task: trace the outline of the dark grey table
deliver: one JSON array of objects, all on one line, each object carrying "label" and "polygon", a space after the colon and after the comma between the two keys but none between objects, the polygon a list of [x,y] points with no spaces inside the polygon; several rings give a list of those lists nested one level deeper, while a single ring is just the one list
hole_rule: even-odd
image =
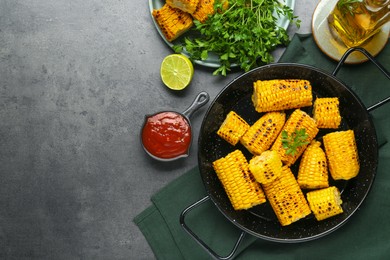
[{"label": "dark grey table", "polygon": [[[189,158],[174,163],[162,164],[147,158],[140,145],[139,134],[145,114],[167,109],[183,111],[200,91],[206,90],[212,98],[230,81],[240,73],[232,73],[225,78],[212,76],[212,69],[196,66],[193,81],[184,92],[171,92],[162,85],[159,72],[161,60],[172,52],[161,39],[152,22],[147,0],[53,0],[0,0],[0,259],[153,259],[154,255],[132,219],[149,205],[151,195],[196,164],[196,142],[205,107],[191,117],[195,135]],[[289,34],[311,32],[311,16],[318,1],[296,1],[295,12],[303,22],[301,28],[290,27]],[[274,54],[277,60],[284,49],[278,49]]]}]

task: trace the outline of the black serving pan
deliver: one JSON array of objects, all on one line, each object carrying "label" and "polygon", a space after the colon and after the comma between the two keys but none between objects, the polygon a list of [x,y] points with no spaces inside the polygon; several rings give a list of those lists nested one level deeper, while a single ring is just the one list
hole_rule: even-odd
[{"label": "black serving pan", "polygon": [[[246,233],[265,240],[287,243],[303,242],[319,238],[332,232],[341,226],[355,213],[366,197],[373,183],[376,173],[378,161],[378,145],[375,127],[368,112],[390,101],[390,96],[367,109],[362,102],[349,87],[335,76],[350,53],[357,50],[365,54],[390,80],[390,75],[381,65],[376,62],[370,54],[363,49],[354,48],[347,51],[332,74],[311,66],[299,64],[281,63],[266,65],[245,73],[232,81],[219,93],[210,106],[204,118],[199,135],[199,145],[198,157],[200,173],[208,196],[191,205],[183,211],[180,220],[182,227],[202,246],[213,256],[220,259],[228,259],[234,256],[235,251]],[[282,228],[268,202],[248,210],[234,210],[212,166],[212,162],[239,148],[250,158],[250,154],[239,143],[235,148],[215,134],[229,111],[234,110],[252,125],[261,115],[255,111],[251,99],[253,88],[253,82],[257,80],[282,79],[296,78],[309,80],[312,84],[314,97],[339,97],[341,114],[343,119],[340,128],[354,130],[359,153],[360,169],[358,176],[348,181],[335,181],[330,184],[337,186],[342,193],[343,207],[344,213],[322,221],[318,221],[311,215],[288,226]],[[227,257],[221,257],[208,247],[185,223],[185,215],[191,210],[209,199],[213,202],[223,215],[242,231],[232,252]],[[320,139],[327,132],[322,129],[316,139]],[[303,110],[310,112],[308,108]]]}]

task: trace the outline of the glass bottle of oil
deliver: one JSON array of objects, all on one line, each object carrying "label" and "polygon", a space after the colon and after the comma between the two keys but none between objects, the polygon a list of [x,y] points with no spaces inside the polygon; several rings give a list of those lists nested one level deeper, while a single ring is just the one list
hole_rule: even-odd
[{"label": "glass bottle of oil", "polygon": [[380,30],[383,25],[390,21],[390,0],[339,0],[328,18],[329,27],[333,35],[337,38],[341,39],[347,47],[354,47],[362,45],[364,43]]}]

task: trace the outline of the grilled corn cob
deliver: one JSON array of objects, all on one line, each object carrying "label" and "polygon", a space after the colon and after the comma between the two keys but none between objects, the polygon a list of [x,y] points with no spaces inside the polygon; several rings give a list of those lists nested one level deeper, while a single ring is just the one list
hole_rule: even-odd
[{"label": "grilled corn cob", "polygon": [[340,193],[336,186],[326,188],[322,189],[308,192],[307,195],[307,200],[312,211],[315,217],[318,221],[343,213],[343,210],[341,206],[342,202]]},{"label": "grilled corn cob", "polygon": [[264,203],[266,200],[264,193],[259,183],[255,181],[254,177],[250,172],[248,163],[243,153],[239,150],[235,150],[227,155],[227,156],[219,159],[213,162],[213,167],[227,194],[231,202],[234,209],[237,210],[247,209],[259,204]]},{"label": "grilled corn cob", "polygon": [[253,155],[258,155],[265,151],[269,149],[279,134],[285,122],[286,118],[286,114],[282,112],[270,112],[265,114],[251,126],[245,134],[241,137],[240,141]]},{"label": "grilled corn cob", "polygon": [[190,14],[194,13],[197,7],[199,0],[166,0],[166,4],[167,4],[172,7],[175,8],[179,9]]},{"label": "grilled corn cob", "polygon": [[265,184],[271,182],[281,175],[282,171],[282,163],[280,157],[278,153],[274,151],[266,150],[261,155],[255,156],[249,161],[249,168],[255,179],[260,183]]},{"label": "grilled corn cob", "polygon": [[344,131],[339,131],[330,133],[323,136],[323,140],[326,154],[328,160],[329,170],[331,175],[334,180],[338,180],[342,179],[346,180],[350,179],[354,177],[358,174],[360,167],[357,147],[354,132],[353,130],[348,130]]},{"label": "grilled corn cob", "polygon": [[314,101],[313,110],[313,116],[314,120],[316,120],[318,129],[319,128],[338,128],[341,122],[341,118],[339,108],[339,99],[336,97],[332,98],[318,98]]},{"label": "grilled corn cob", "polygon": [[329,186],[328,179],[328,171],[326,157],[325,153],[320,146],[322,144],[318,141],[313,140],[303,153],[301,161],[299,167],[297,179],[299,186],[303,189],[314,189],[325,188]]},{"label": "grilled corn cob", "polygon": [[201,23],[205,22],[209,15],[214,14],[214,0],[199,0],[199,2],[196,9],[192,15],[195,19],[199,20]]},{"label": "grilled corn cob", "polygon": [[[192,13],[192,15],[195,19],[201,21],[199,22],[203,23],[207,20],[208,16],[214,14],[215,12],[214,8],[214,4],[215,0],[199,0],[197,7],[194,13]],[[228,1],[226,0],[221,0],[223,1],[223,9],[226,10],[228,6]]]},{"label": "grilled corn cob", "polygon": [[[316,123],[313,118],[312,118],[305,112],[297,108],[290,116],[287,120],[281,132],[275,141],[271,148],[271,150],[277,151],[281,157],[282,162],[286,165],[290,166],[296,161],[306,148],[309,143],[314,139],[317,134],[319,130],[316,125]],[[283,131],[286,131],[288,135],[291,135],[295,130],[305,129],[306,133],[308,136],[306,140],[306,144],[300,145],[302,146],[297,147],[295,153],[287,154],[282,142],[282,137]]]},{"label": "grilled corn cob", "polygon": [[288,225],[298,220],[303,218],[311,213],[311,211],[305,197],[289,167],[283,166],[281,175],[273,181],[269,183],[262,185],[267,198],[271,205],[281,225],[284,226]]},{"label": "grilled corn cob", "polygon": [[217,133],[219,136],[228,142],[233,145],[236,145],[240,139],[245,133],[249,128],[250,126],[246,121],[235,112],[234,111],[230,111],[227,115],[225,119],[218,130]]},{"label": "grilled corn cob", "polygon": [[284,110],[288,109],[299,108],[312,105],[312,87],[309,81],[305,80],[295,79],[287,79],[285,80],[259,80],[254,83],[254,90],[252,96],[252,100],[256,111],[260,112],[264,112]]},{"label": "grilled corn cob", "polygon": [[152,14],[156,22],[159,26],[166,39],[170,42],[174,40],[181,35],[190,29],[193,25],[193,19],[191,15],[181,10],[172,7],[167,4],[165,4],[162,8],[153,10]]}]

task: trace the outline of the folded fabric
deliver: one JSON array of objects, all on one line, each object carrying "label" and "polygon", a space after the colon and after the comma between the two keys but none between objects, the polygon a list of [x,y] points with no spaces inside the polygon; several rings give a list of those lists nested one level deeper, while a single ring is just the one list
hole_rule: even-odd
[{"label": "folded fabric", "polygon": [[[206,196],[205,190],[200,176],[198,167],[196,167],[175,180],[152,197],[153,205],[139,215],[134,220],[147,239],[153,251],[158,259],[209,259],[210,257],[183,229],[179,223],[179,217],[184,208]],[[213,249],[222,256],[227,255],[232,248],[236,240],[241,232],[219,212],[212,202],[207,202],[195,209],[187,215],[186,222],[194,231],[201,238]],[[238,250],[242,250],[255,240],[253,237],[248,236]]]},{"label": "folded fabric", "polygon": [[[390,145],[386,143],[390,136],[390,121],[388,117],[390,110],[390,103],[371,111],[381,147],[379,151],[379,163],[376,178],[371,191],[362,206],[346,224],[331,234],[313,241],[294,244],[289,244],[270,242],[247,235],[239,247],[236,259],[373,259],[387,259],[390,255],[390,221],[390,200],[386,197],[390,190],[390,175],[386,173],[390,166]],[[157,259],[211,259],[210,255],[187,234],[179,224],[180,214],[184,208],[206,196],[205,190],[197,166],[172,182],[152,197],[152,205],[137,216],[134,220],[146,238]],[[190,212],[186,218],[186,222],[200,238],[220,255],[224,256],[229,253],[241,232],[238,228],[223,216],[212,202],[208,201]],[[367,107],[390,95],[389,81],[377,69],[373,64],[368,62],[360,65],[344,65],[337,76],[358,95]],[[337,63],[330,59],[319,50],[314,41],[311,34],[301,35],[296,34],[279,62],[293,62],[311,65],[322,69],[330,73],[335,67]],[[385,67],[390,69],[390,47],[388,44],[376,59]]]}]

